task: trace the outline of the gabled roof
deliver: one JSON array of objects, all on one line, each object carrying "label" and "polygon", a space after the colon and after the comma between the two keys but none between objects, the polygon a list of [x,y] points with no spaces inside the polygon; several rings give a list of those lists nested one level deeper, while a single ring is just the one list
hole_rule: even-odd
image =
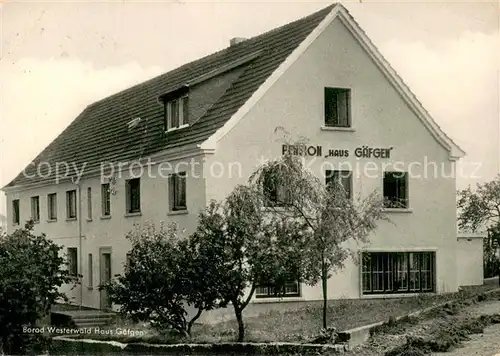
[{"label": "gabled roof", "polygon": [[[376,48],[345,8],[339,4],[334,4],[308,16],[195,61],[97,102],[86,108],[25,170],[26,174],[19,174],[7,187],[27,185],[53,180],[55,175],[47,175],[48,168],[35,175],[34,169],[38,162],[48,162],[53,166],[58,162],[67,162],[81,168],[85,162],[85,172],[98,170],[102,162],[128,162],[143,157],[147,157],[171,148],[200,145],[205,149],[214,149],[217,142],[235,126],[239,121],[323,31],[338,17],[363,47],[434,138],[448,151],[451,161],[466,155],[440,128]],[[165,134],[163,130],[163,107],[158,99],[189,87],[190,96],[197,97],[196,90],[204,96],[197,104],[195,113],[190,111],[190,125],[186,128]],[[140,116],[140,130],[129,131],[127,123]]]},{"label": "gabled roof", "polygon": [[208,140],[202,146],[206,148],[214,148],[217,142],[233,128],[238,122],[267,91],[278,79],[307,49],[312,42],[336,19],[340,20],[364,49],[378,67],[430,133],[449,153],[449,160],[456,160],[466,155],[465,152],[445,133],[433,119],[393,68],[389,64],[371,41],[363,30],[350,14],[344,6],[337,4],[325,18],[276,70],[266,81],[236,113],[233,117],[229,120]]},{"label": "gabled roof", "polygon": [[[102,162],[128,162],[141,157],[146,157],[167,149],[183,146],[201,144],[225,124],[279,66],[305,39],[331,11],[335,5],[331,5],[313,14],[258,36],[252,38],[190,63],[90,105],[46,148],[38,155],[30,165],[10,183],[5,188],[53,181],[55,177],[55,163],[66,162],[81,169],[85,163],[85,172],[98,170]],[[207,103],[199,103],[203,110],[199,110],[197,119],[186,128],[165,134],[163,128],[164,109],[158,98],[187,84],[210,85],[210,80],[214,74],[219,75],[217,71],[225,67],[229,68],[223,83],[213,80],[213,87],[219,89],[217,98],[209,97]],[[130,131],[127,124],[139,116],[142,129]],[[35,168],[41,162],[49,162],[52,168],[49,176],[49,166],[43,166],[38,175]],[[232,68],[240,59],[253,57],[234,68]],[[198,83],[205,75],[208,83]],[[215,92],[210,87],[205,89],[207,93]]]}]

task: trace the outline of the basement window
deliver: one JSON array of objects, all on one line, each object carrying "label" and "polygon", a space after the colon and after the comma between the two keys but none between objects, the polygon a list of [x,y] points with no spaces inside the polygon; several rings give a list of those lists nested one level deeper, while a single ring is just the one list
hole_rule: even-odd
[{"label": "basement window", "polygon": [[256,298],[260,299],[261,298],[272,298],[295,297],[300,297],[300,283],[295,280],[291,280],[287,282],[280,288],[273,284],[264,284],[258,285],[255,292]]}]

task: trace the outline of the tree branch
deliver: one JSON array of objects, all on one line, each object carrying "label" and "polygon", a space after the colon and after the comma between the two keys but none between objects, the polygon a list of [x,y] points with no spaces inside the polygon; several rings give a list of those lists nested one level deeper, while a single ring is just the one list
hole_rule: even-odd
[{"label": "tree branch", "polygon": [[245,301],[241,304],[241,310],[243,310],[249,303],[251,299],[252,298],[256,288],[256,284],[254,283],[252,283],[252,286],[249,294]]}]

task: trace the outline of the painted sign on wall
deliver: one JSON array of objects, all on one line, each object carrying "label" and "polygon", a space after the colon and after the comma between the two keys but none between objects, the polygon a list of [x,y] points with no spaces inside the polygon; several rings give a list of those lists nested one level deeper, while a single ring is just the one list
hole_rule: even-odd
[{"label": "painted sign on wall", "polygon": [[[354,156],[358,158],[371,158],[390,159],[393,147],[385,148],[375,147],[371,147],[364,145],[360,147],[357,147],[354,151]],[[323,151],[322,146],[294,145],[282,145],[282,155],[289,154],[299,156],[314,156],[321,157]],[[341,157],[348,158],[351,152],[347,149],[328,149],[328,151],[324,157]]]}]

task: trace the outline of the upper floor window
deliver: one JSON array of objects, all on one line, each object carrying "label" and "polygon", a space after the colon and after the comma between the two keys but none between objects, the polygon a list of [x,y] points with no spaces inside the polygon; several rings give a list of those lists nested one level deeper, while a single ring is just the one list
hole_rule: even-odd
[{"label": "upper floor window", "polygon": [[88,187],[87,190],[87,219],[90,220],[92,219],[92,191],[91,187]]},{"label": "upper floor window", "polygon": [[66,192],[66,202],[67,208],[66,206],[67,214],[67,218],[70,219],[76,219],[77,215],[76,191],[77,190],[71,190]]},{"label": "upper floor window", "polygon": [[39,222],[40,218],[40,213],[39,196],[33,196],[35,197],[31,197],[31,219],[35,222]]},{"label": "upper floor window", "polygon": [[111,215],[110,196],[110,183],[106,183],[101,185],[101,194],[102,212],[102,216],[109,216]]},{"label": "upper floor window", "polygon": [[170,206],[170,209],[173,211],[187,210],[186,195],[186,172],[181,172],[179,173],[171,175],[169,181]]},{"label": "upper floor window", "polygon": [[127,213],[138,213],[141,211],[140,204],[140,178],[135,178],[133,179],[127,180],[126,184],[127,204]]},{"label": "upper floor window", "polygon": [[327,87],[324,92],[325,114],[325,127],[351,127],[350,110],[350,89],[342,88],[331,88]]},{"label": "upper floor window", "polygon": [[327,186],[334,184],[335,182],[340,184],[343,188],[347,196],[350,200],[352,197],[352,172],[344,170],[326,170],[325,174],[326,182]]},{"label": "upper floor window", "polygon": [[384,175],[383,189],[384,199],[384,206],[387,208],[408,208],[409,201],[408,198],[408,174],[405,172],[385,172]]},{"label": "upper floor window", "polygon": [[48,220],[56,220],[57,218],[57,195],[56,193],[52,193],[47,195],[47,200],[48,216]]},{"label": "upper floor window", "polygon": [[281,176],[277,170],[269,169],[264,172],[263,187],[263,191],[265,199],[264,203],[266,207],[267,206],[283,206],[290,203],[291,201],[290,187],[286,187]]},{"label": "upper floor window", "polygon": [[165,127],[167,131],[173,129],[182,127],[188,124],[188,95],[165,102]]},{"label": "upper floor window", "polygon": [[20,222],[20,204],[19,199],[17,199],[12,201],[12,211],[13,223],[14,225],[18,225]]}]

